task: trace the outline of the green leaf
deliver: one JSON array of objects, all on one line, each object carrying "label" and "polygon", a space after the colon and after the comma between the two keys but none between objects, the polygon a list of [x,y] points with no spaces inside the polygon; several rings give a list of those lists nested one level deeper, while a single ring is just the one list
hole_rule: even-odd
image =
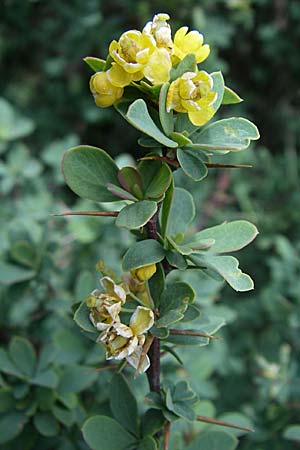
[{"label": "green leaf", "polygon": [[121,185],[125,190],[131,193],[136,197],[139,199],[143,199],[143,181],[140,174],[135,168],[131,167],[123,167],[118,173],[118,178]]},{"label": "green leaf", "polygon": [[157,241],[152,239],[148,239],[134,243],[128,250],[125,254],[123,258],[123,270],[128,271],[151,264],[157,263],[163,260],[165,255],[165,252],[163,248]]},{"label": "green leaf", "polygon": [[195,54],[191,53],[187,55],[178,63],[178,65],[177,66],[172,68],[170,72],[170,81],[173,81],[181,77],[184,73],[189,72],[196,72],[196,61]]},{"label": "green leaf", "polygon": [[151,137],[160,143],[167,147],[176,148],[178,144],[163,134],[154,122],[149,113],[145,101],[142,99],[138,99],[132,103],[128,109],[126,116],[129,123],[142,132]]},{"label": "green leaf", "polygon": [[133,229],[138,229],[142,227],[147,224],[147,223],[156,212],[157,210],[157,205],[155,201],[142,200],[144,201],[137,202],[127,206],[121,210],[116,220],[116,225],[120,227],[126,228],[130,230]]},{"label": "green leaf", "polygon": [[44,436],[49,437],[57,435],[59,431],[59,425],[55,418],[49,413],[45,412],[38,412],[34,417],[34,424],[39,433],[43,435]]},{"label": "green leaf", "polygon": [[0,284],[9,285],[7,286],[17,283],[21,282],[26,281],[32,278],[36,275],[36,271],[32,270],[25,269],[19,266],[0,261]]},{"label": "green leaf", "polygon": [[98,415],[90,418],[84,423],[82,430],[84,438],[88,445],[94,450],[125,450],[137,443],[135,438],[122,427],[113,418]]},{"label": "green leaf", "polygon": [[95,278],[93,273],[87,270],[82,270],[76,279],[75,288],[75,302],[83,301],[94,289],[95,285]]},{"label": "green leaf", "polygon": [[216,92],[217,94],[217,98],[213,105],[215,112],[218,110],[222,103],[224,92],[224,80],[221,72],[220,71],[211,73],[212,78],[213,80],[213,84],[212,91]]},{"label": "green leaf", "polygon": [[166,236],[175,236],[179,233],[185,233],[187,228],[195,217],[195,207],[193,198],[191,194],[185,189],[176,187],[174,190],[174,193],[171,207],[168,219],[168,222],[166,232]]},{"label": "green leaf", "polygon": [[146,436],[140,442],[138,448],[137,446],[137,450],[158,450],[157,442],[156,442],[152,436]]},{"label": "green leaf", "polygon": [[53,369],[49,369],[39,372],[30,380],[31,384],[36,384],[34,385],[42,386],[53,389],[57,387],[59,379],[57,374],[56,373]]},{"label": "green leaf", "polygon": [[[188,265],[186,260],[184,256],[176,250],[168,250],[166,256],[166,258],[169,264],[174,267],[178,268],[180,270],[184,270],[186,269]],[[172,239],[168,238],[168,241],[171,242],[171,240]]]},{"label": "green leaf", "polygon": [[234,290],[243,292],[248,291],[254,289],[254,284],[250,276],[242,272],[239,268],[239,261],[235,258],[231,256],[203,255],[199,258],[197,254],[197,259],[200,264],[213,270],[220,274],[230,285]]},{"label": "green leaf", "polygon": [[99,202],[107,202],[118,201],[115,196],[108,191],[106,187],[107,183],[118,184],[117,174],[119,169],[111,157],[102,149],[90,146],[79,146],[70,149],[64,153],[63,162],[63,171],[66,183],[76,194],[83,198]]},{"label": "green leaf", "polygon": [[177,132],[172,132],[170,135],[170,136],[173,140],[177,142],[180,147],[183,147],[187,145],[192,144],[192,142],[185,134]]},{"label": "green leaf", "polygon": [[159,148],[163,146],[158,142],[151,138],[147,136],[143,136],[138,139],[138,143],[141,147],[150,148]]},{"label": "green leaf", "polygon": [[15,438],[23,430],[24,426],[28,420],[27,416],[21,412],[14,411],[6,414],[0,418],[0,444],[3,444]]},{"label": "green leaf", "polygon": [[160,220],[160,229],[162,237],[165,238],[168,221],[169,215],[170,212],[173,199],[174,191],[174,182],[173,175],[171,181],[171,182],[165,194],[165,197],[163,201],[159,218]]},{"label": "green leaf", "polygon": [[59,395],[65,395],[71,393],[76,393],[80,392],[88,387],[95,382],[98,377],[97,372],[93,368],[89,366],[77,365],[70,365],[65,368],[61,376],[59,384],[57,390]]},{"label": "green leaf", "polygon": [[173,132],[174,126],[173,111],[169,112],[167,112],[166,107],[166,100],[168,91],[170,84],[168,83],[164,83],[161,88],[160,92],[159,101],[159,114],[160,120],[164,133],[168,136]]},{"label": "green leaf", "polygon": [[240,96],[231,89],[229,87],[225,86],[224,93],[222,101],[222,105],[235,104],[242,102],[243,100]]},{"label": "green leaf", "polygon": [[238,444],[237,438],[228,432],[224,431],[213,430],[208,432],[200,433],[192,443],[188,446],[186,450],[235,450]]},{"label": "green leaf", "polygon": [[169,330],[166,328],[158,328],[154,325],[151,329],[150,331],[152,335],[160,339],[166,339],[169,335]]},{"label": "green leaf", "polygon": [[184,316],[184,314],[178,310],[174,309],[175,310],[168,311],[157,320],[156,325],[157,328],[168,328],[175,323],[179,322]]},{"label": "green leaf", "polygon": [[99,72],[104,70],[106,63],[106,61],[95,57],[85,57],[83,59],[88,66],[92,68],[95,72]]},{"label": "green leaf", "polygon": [[33,132],[35,127],[34,123],[29,119],[25,117],[19,115],[15,110],[12,105],[3,98],[0,98],[0,115],[1,119],[0,136],[0,141],[10,141],[25,137]]},{"label": "green leaf", "polygon": [[116,197],[119,197],[118,200],[115,199],[115,201],[119,201],[121,200],[119,199],[132,201],[136,201],[139,199],[138,198],[126,190],[112,183],[107,183],[106,186],[107,190],[113,195]]},{"label": "green leaf", "polygon": [[181,132],[179,133],[184,133],[188,136],[190,136],[196,131],[200,128],[199,127],[195,125],[190,121],[187,113],[178,113],[176,118],[175,127],[176,131]]},{"label": "green leaf", "polygon": [[208,173],[208,169],[207,168],[198,152],[194,150],[182,149],[179,148],[177,151],[177,157],[181,167],[183,169],[184,173],[195,181],[199,181],[206,177]]},{"label": "green leaf", "polygon": [[211,239],[215,241],[214,244],[206,249],[204,253],[225,253],[237,251],[248,245],[250,242],[254,240],[258,233],[257,228],[250,222],[243,220],[239,220],[226,223],[203,230],[191,237],[190,241],[184,244],[189,245],[192,247],[196,247],[199,243],[205,239]]},{"label": "green leaf", "polygon": [[153,300],[155,306],[158,307],[160,303],[160,298],[165,288],[165,275],[163,267],[161,263],[157,264],[157,269],[154,275],[148,280],[148,284],[152,300]]},{"label": "green leaf", "polygon": [[145,198],[160,198],[167,190],[171,183],[172,179],[172,174],[171,170],[167,164],[163,163],[160,168],[151,181],[145,189]]},{"label": "green leaf", "polygon": [[180,308],[183,312],[187,309],[188,304],[193,302],[195,298],[195,292],[191,286],[184,282],[177,281],[171,284],[168,284],[161,298],[160,310],[161,316],[169,311]]},{"label": "green leaf", "polygon": [[74,315],[74,320],[78,326],[88,332],[92,332],[93,333],[95,332],[95,328],[92,324],[89,317],[90,313],[89,309],[86,305],[85,301],[80,304]]},{"label": "green leaf", "polygon": [[27,241],[23,240],[19,240],[15,242],[12,244],[10,251],[12,257],[16,262],[24,265],[32,269],[36,269],[37,267],[38,261],[39,259],[35,249],[34,246]]},{"label": "green leaf", "polygon": [[0,348],[0,372],[6,373],[7,374],[16,376],[22,378],[24,378],[24,376],[18,367],[12,362],[8,356],[7,352],[4,349]]},{"label": "green leaf", "polygon": [[195,420],[196,416],[194,409],[195,404],[198,402],[198,397],[196,393],[192,391],[189,385],[186,381],[180,381],[174,386],[166,390],[166,405],[169,411],[180,417],[185,418],[191,421]]},{"label": "green leaf", "polygon": [[257,140],[259,137],[259,133],[257,127],[252,123],[246,119],[242,118],[230,118],[217,121],[194,133],[193,136],[193,144],[189,145],[188,148],[200,149],[208,151],[222,150],[223,151],[238,151],[246,149],[250,144],[252,140]]},{"label": "green leaf", "polygon": [[115,373],[112,379],[110,389],[110,407],[113,415],[118,422],[128,431],[132,433],[137,436],[138,434],[138,415],[137,404],[136,400],[129,387],[127,382],[122,374]]},{"label": "green leaf", "polygon": [[283,437],[286,439],[298,442],[300,442],[300,425],[298,425],[294,424],[296,425],[291,425],[287,427],[284,431]]},{"label": "green leaf", "polygon": [[142,434],[145,435],[153,435],[163,428],[165,421],[165,419],[161,412],[161,411],[154,409],[148,409],[142,418]]},{"label": "green leaf", "polygon": [[18,368],[25,376],[29,377],[33,376],[34,372],[36,368],[36,354],[34,349],[31,343],[27,339],[20,337],[13,337],[9,344],[9,355],[11,359]]}]

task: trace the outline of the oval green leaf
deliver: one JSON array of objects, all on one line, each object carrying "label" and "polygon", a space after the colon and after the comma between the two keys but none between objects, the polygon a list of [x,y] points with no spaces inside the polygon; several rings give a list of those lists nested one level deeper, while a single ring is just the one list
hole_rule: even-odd
[{"label": "oval green leaf", "polygon": [[151,264],[157,263],[163,260],[165,256],[165,251],[161,245],[157,241],[153,239],[149,239],[134,243],[127,251],[124,256],[122,265],[124,271],[128,271]]},{"label": "oval green leaf", "polygon": [[199,181],[206,177],[208,173],[208,170],[201,157],[196,150],[189,150],[177,149],[177,157],[181,167],[186,175],[191,178],[195,181]]},{"label": "oval green leaf", "polygon": [[120,212],[116,220],[116,225],[120,227],[126,228],[130,230],[134,229],[138,229],[144,226],[151,218],[157,210],[157,203],[153,201],[144,200],[139,202],[134,203],[123,208]]},{"label": "oval green leaf", "polygon": [[106,185],[109,183],[119,185],[117,175],[119,169],[111,157],[102,149],[90,146],[79,146],[70,149],[65,152],[63,160],[63,171],[66,182],[72,191],[81,197],[99,202],[110,202],[119,200],[117,197],[107,190]]},{"label": "oval green leaf", "polygon": [[257,128],[253,123],[246,119],[242,118],[230,118],[226,119],[220,120],[209,125],[193,134],[193,143],[187,147],[191,148],[212,151],[220,150],[225,151],[240,151],[246,149],[250,144],[252,140],[257,140],[259,137],[259,133]]},{"label": "oval green leaf", "polygon": [[111,418],[106,416],[99,416],[90,417],[84,424],[82,430],[84,438],[88,445],[94,450],[125,450],[129,447],[133,446],[136,442],[136,439],[121,426],[118,422]]},{"label": "oval green leaf", "polygon": [[128,122],[136,128],[141,131],[145,134],[151,137],[162,144],[167,147],[175,148],[179,145],[175,142],[167,137],[156,125],[150,115],[148,111],[146,103],[143,99],[138,99],[132,103],[128,109],[126,116]]}]

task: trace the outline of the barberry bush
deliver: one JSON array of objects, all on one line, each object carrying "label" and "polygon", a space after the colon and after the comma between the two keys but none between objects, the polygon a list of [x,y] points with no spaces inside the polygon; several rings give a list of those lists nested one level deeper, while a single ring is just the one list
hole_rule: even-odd
[{"label": "barberry bush", "polygon": [[[195,218],[195,203],[190,191],[176,185],[177,173],[197,183],[206,178],[210,168],[247,168],[240,165],[218,163],[217,157],[247,149],[252,141],[260,138],[256,126],[247,119],[236,117],[212,121],[220,106],[238,103],[243,101],[233,90],[226,86],[221,72],[206,73],[200,65],[209,55],[211,49],[199,32],[182,27],[173,35],[167,14],[159,13],[141,30],[130,30],[111,42],[107,58],[86,57],[85,61],[95,73],[90,78],[90,89],[97,106],[103,109],[112,106],[132,126],[141,132],[139,140],[140,156],[134,165],[119,167],[104,149],[83,145],[66,150],[63,160],[63,172],[67,184],[79,197],[108,205],[104,210],[71,212],[65,214],[115,217],[115,225],[121,229],[127,229],[136,236],[136,240],[124,254],[121,273],[113,273],[102,261],[97,268],[102,274],[100,283],[76,309],[74,319],[87,337],[104,347],[108,364],[103,369],[115,371],[110,388],[110,415],[91,416],[83,425],[83,436],[89,446],[97,450],[156,449],[168,449],[173,424],[181,420],[191,422],[198,421],[250,431],[247,427],[213,419],[197,414],[197,406],[201,401],[188,380],[165,376],[161,373],[160,360],[166,354],[171,354],[180,365],[181,361],[176,351],[177,346],[197,346],[199,352],[215,338],[217,332],[225,323],[223,318],[212,316],[201,316],[201,309],[195,305],[196,292],[184,278],[185,274],[191,271],[226,282],[236,291],[248,291],[254,288],[252,279],[239,268],[239,261],[230,254],[243,248],[255,238],[258,232],[253,224],[244,220],[225,222],[193,233],[191,225]],[[223,430],[208,431],[193,438],[189,450],[200,448],[209,450],[213,446],[227,450],[237,447],[237,438]],[[134,394],[129,388],[125,376],[136,378],[145,372],[150,386],[143,407],[139,407]]]}]

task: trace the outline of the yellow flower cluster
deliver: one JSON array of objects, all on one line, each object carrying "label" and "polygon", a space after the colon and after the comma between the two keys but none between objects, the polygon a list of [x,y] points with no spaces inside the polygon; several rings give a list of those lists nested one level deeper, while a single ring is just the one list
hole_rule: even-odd
[{"label": "yellow flower cluster", "polygon": [[212,77],[204,71],[199,71],[198,73],[192,72],[187,72],[175,81],[171,83],[167,96],[167,111],[171,111],[172,109],[178,112],[188,113],[189,119],[194,125],[201,126],[211,119],[215,112],[213,105],[217,98],[217,93],[212,91],[213,83]]},{"label": "yellow flower cluster", "polygon": [[[127,362],[140,372],[146,371],[151,363],[147,355],[140,361],[142,350],[145,340],[145,333],[154,325],[154,313],[150,308],[142,306],[138,306],[133,313],[128,326],[121,322],[120,315],[122,307],[126,301],[127,291],[125,284],[116,284],[110,277],[106,276],[101,279],[101,284],[105,292],[95,289],[86,300],[86,304],[90,311],[90,320],[95,327],[100,333],[97,341],[105,346],[106,350],[106,359],[115,359],[120,360],[126,358]],[[141,273],[144,281],[149,279],[154,273],[154,268],[149,266],[145,266],[145,271]]]},{"label": "yellow flower cluster", "polygon": [[[209,45],[203,43],[203,36],[197,31],[188,31],[188,27],[182,27],[175,33],[173,41],[170,27],[168,23],[169,15],[161,13],[154,16],[153,20],[147,23],[142,31],[132,30],[123,33],[118,41],[113,40],[109,47],[109,55],[113,62],[107,71],[98,72],[91,77],[90,88],[98,107],[107,107],[113,105],[123,96],[124,87],[143,80],[155,86],[169,81],[171,69],[175,66],[186,56],[191,53],[195,55],[196,63],[200,63],[208,57],[210,50]],[[171,93],[168,97],[168,109],[183,112],[189,112],[189,118],[197,124],[204,121],[205,117],[209,117],[212,111],[211,106],[215,96],[213,92],[207,93],[207,87],[212,87],[210,81],[203,80],[205,72],[201,71],[193,76],[187,75],[175,85],[171,84]],[[178,96],[179,85],[188,84],[195,86],[189,90],[190,97],[186,98],[186,94],[182,99],[194,102],[189,104],[187,109],[180,100],[174,102],[174,96]],[[198,114],[201,108],[202,113]],[[207,110],[204,115],[203,110]]]}]

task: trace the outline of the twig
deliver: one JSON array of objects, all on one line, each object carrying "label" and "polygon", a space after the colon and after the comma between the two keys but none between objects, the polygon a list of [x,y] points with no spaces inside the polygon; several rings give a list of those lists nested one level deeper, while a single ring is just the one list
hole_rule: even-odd
[{"label": "twig", "polygon": [[169,442],[170,432],[171,423],[168,421],[167,421],[164,427],[164,450],[168,450],[169,446]]},{"label": "twig", "polygon": [[202,422],[207,423],[223,426],[237,429],[242,430],[248,432],[254,432],[254,430],[250,428],[246,427],[244,427],[233,424],[220,420],[207,417],[203,416],[197,416],[197,420]]},{"label": "twig", "polygon": [[182,330],[170,329],[169,331],[171,335],[186,335],[203,337],[213,339],[219,339],[219,337],[212,335],[199,332],[190,330]]},{"label": "twig", "polygon": [[118,216],[119,213],[115,211],[113,212],[108,212],[90,211],[69,211],[71,212],[67,212],[56,214],[50,214],[50,216],[73,216],[77,215],[96,216],[103,216],[114,217]]}]

